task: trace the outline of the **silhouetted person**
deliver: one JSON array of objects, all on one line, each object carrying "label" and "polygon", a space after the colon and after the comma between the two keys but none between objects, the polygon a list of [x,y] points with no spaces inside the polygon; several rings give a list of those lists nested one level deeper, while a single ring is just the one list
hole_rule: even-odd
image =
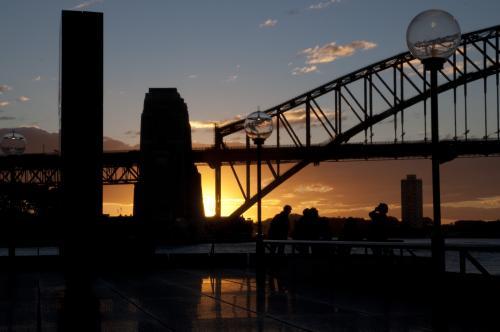
[{"label": "silhouetted person", "polygon": [[[269,239],[274,240],[288,240],[289,218],[289,214],[291,213],[292,209],[290,205],[285,205],[282,210],[279,214],[275,215],[271,222],[269,230]],[[283,255],[284,251],[284,245],[278,245],[278,253]],[[272,245],[271,248],[271,253],[275,253],[276,246]]]},{"label": "silhouetted person", "polygon": [[[388,219],[387,215],[388,211],[388,207],[386,203],[381,203],[373,210],[369,214],[371,221],[368,238],[369,241],[387,241],[388,237],[387,235]],[[374,254],[379,255],[383,252],[380,248],[373,248]],[[384,250],[384,252],[389,253],[390,250]]]},{"label": "silhouetted person", "polygon": [[370,230],[369,235],[369,240],[374,241],[387,241],[387,230],[386,230],[388,222],[387,214],[388,212],[388,206],[384,203],[380,203],[374,210],[369,213],[371,220]]},{"label": "silhouetted person", "polygon": [[[310,209],[306,208],[303,212],[302,216],[297,220],[292,236],[293,240],[309,240],[310,238]],[[297,245],[296,248],[297,251],[302,254],[308,252],[308,246],[304,245]]]}]

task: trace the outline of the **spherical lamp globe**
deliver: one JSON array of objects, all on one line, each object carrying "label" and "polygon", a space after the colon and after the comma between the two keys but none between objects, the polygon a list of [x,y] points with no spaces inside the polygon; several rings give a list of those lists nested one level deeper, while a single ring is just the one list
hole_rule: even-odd
[{"label": "spherical lamp globe", "polygon": [[247,116],[244,125],[247,136],[252,139],[256,142],[262,142],[266,139],[272,134],[273,128],[273,124],[271,116],[264,112],[258,111],[254,112]]},{"label": "spherical lamp globe", "polygon": [[406,37],[408,47],[413,56],[421,60],[432,58],[437,58],[446,59],[455,52],[461,41],[461,34],[460,27],[457,21],[452,15],[445,11],[436,9],[432,9],[423,12],[419,14],[413,19],[408,27]]},{"label": "spherical lamp globe", "polygon": [[26,148],[26,140],[24,136],[14,131],[4,135],[0,144],[2,152],[6,155],[20,155],[24,153]]}]

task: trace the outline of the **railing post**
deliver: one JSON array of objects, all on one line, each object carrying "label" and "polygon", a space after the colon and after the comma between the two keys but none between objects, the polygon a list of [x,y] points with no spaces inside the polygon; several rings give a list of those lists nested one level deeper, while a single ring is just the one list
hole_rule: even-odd
[{"label": "railing post", "polygon": [[464,250],[460,250],[459,252],[460,272],[461,274],[465,274],[466,272],[466,259]]}]

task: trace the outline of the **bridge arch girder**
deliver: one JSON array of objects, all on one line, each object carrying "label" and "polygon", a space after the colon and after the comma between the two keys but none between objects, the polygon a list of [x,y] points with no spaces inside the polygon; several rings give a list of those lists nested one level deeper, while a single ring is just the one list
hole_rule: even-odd
[{"label": "bridge arch girder", "polygon": [[[331,139],[323,144],[330,146],[346,143],[358,134],[365,132],[365,144],[368,131],[378,124],[392,116],[396,116],[411,107],[426,100],[430,97],[429,84],[424,72],[420,72],[416,67],[415,60],[408,51],[378,62],[332,81],[264,111],[272,116],[288,135],[297,147],[310,146],[310,119],[312,111],[325,129],[332,129]],[[499,45],[500,26],[496,26],[462,35],[462,42],[460,47],[447,63],[451,70],[449,74],[441,71],[441,78],[444,82],[437,87],[440,94],[452,90],[456,93],[456,89],[469,83],[482,79],[486,82],[487,77],[496,75],[497,87],[497,114],[498,108]],[[306,143],[303,145],[285,116],[302,105],[306,105]],[[373,85],[372,79],[379,79],[382,85],[374,88],[388,106],[385,110],[373,114],[368,112],[366,84]],[[281,184],[311,163],[311,160],[302,160],[278,176],[263,188],[261,194],[263,198]],[[335,93],[334,123],[328,123],[328,118],[314,100],[331,92]],[[360,122],[342,131],[341,123],[340,104],[344,100]],[[243,130],[244,120],[240,120],[217,127],[217,136],[223,138],[236,132]],[[231,217],[239,216],[257,202],[258,198],[256,194],[252,196],[247,194],[244,203],[232,213]],[[364,101],[359,102],[349,89],[349,84],[361,81],[365,83]],[[394,83],[392,87],[381,77],[383,70],[391,70],[394,74]],[[483,68],[468,56],[469,48],[482,56]],[[405,84],[411,86],[416,93],[407,99],[403,94]],[[398,89],[396,84],[396,72],[402,85]],[[409,75],[417,77],[420,81],[416,83]],[[390,99],[380,90],[389,91]],[[465,123],[465,136],[467,140],[467,123]],[[457,60],[460,56],[463,60],[460,64]],[[403,140],[403,128],[401,128],[401,140]],[[497,130],[497,139],[500,134],[500,130]],[[347,97],[352,97],[350,104]],[[342,92],[343,88],[346,92],[344,96]],[[356,113],[355,107],[361,112]],[[485,138],[489,137],[485,132]],[[321,113],[324,117],[322,122]]]}]

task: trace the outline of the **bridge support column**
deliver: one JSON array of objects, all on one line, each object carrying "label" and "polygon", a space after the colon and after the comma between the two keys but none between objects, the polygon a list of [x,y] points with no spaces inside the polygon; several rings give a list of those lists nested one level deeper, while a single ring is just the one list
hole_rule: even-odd
[{"label": "bridge support column", "polygon": [[215,214],[216,218],[220,218],[221,216],[221,164],[218,162],[215,167]]},{"label": "bridge support column", "polygon": [[201,228],[201,222],[204,218],[201,183],[201,178],[193,161],[192,152],[191,133],[187,106],[175,88],[150,88],[145,98],[144,105],[144,110],[141,117],[141,183],[135,193],[137,202],[142,202],[136,210],[137,217],[145,227],[148,244],[151,250],[156,242],[168,242],[191,241],[196,239]]},{"label": "bridge support column", "polygon": [[[222,177],[221,170],[221,164],[220,162],[216,162],[215,169],[215,215],[217,219],[220,219],[221,215],[221,175]],[[219,150],[219,151],[222,150],[223,144],[222,138],[216,126],[215,131],[215,148]]]}]

